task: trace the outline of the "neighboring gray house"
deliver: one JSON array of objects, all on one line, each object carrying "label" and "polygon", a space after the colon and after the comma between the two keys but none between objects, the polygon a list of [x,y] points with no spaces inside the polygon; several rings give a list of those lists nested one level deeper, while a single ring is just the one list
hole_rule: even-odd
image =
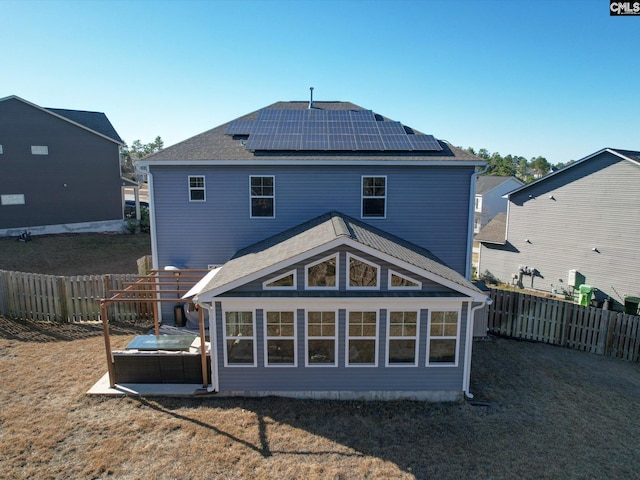
[{"label": "neighboring gray house", "polygon": [[0,158],[2,165],[0,180],[0,235],[17,235],[28,229],[32,234],[84,231],[119,230],[123,227],[123,186],[126,181],[121,178],[119,149],[122,141],[105,115],[98,112],[43,108],[15,96],[0,99]]},{"label": "neighboring gray house", "polygon": [[[474,234],[476,234],[492,219],[498,214],[507,211],[507,200],[505,195],[511,191],[523,185],[525,183],[512,176],[503,176],[481,175],[477,179],[474,206]],[[478,257],[480,245],[477,240],[474,240],[473,249],[472,265],[477,269],[478,265]]]},{"label": "neighboring gray house", "polygon": [[348,102],[279,102],[142,159],[137,166],[148,174],[154,267],[212,268],[187,297],[208,310],[212,343],[212,389],[227,395],[278,395],[320,398],[402,398],[454,400],[469,392],[473,317],[488,297],[468,281],[476,168],[485,164],[482,159]]},{"label": "neighboring gray house", "polygon": [[475,237],[481,244],[479,267],[481,273],[487,271],[504,282],[520,281],[524,287],[571,296],[581,283],[597,288],[596,297],[599,301],[609,296],[621,304],[627,296],[640,296],[640,251],[638,244],[640,233],[640,152],[607,148],[586,157],[510,193],[507,216],[498,216]]}]

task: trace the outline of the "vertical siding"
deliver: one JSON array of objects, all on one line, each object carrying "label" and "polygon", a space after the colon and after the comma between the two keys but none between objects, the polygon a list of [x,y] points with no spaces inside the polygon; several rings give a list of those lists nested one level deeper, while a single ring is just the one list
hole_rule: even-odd
[{"label": "vertical siding", "polygon": [[[483,245],[480,258],[480,272],[488,270],[503,281],[509,281],[520,265],[527,265],[538,270],[541,276],[534,279],[534,288],[549,291],[552,284],[556,288],[567,288],[568,270],[576,269],[585,276],[585,283],[600,289],[599,298],[610,294],[620,302],[627,295],[640,295],[640,250],[637,245],[640,233],[640,167],[608,153],[604,153],[537,184],[511,197],[508,225],[508,244],[503,247]],[[524,277],[525,286],[530,287],[532,279]]]},{"label": "vertical siding", "polygon": [[[195,267],[203,267],[209,264],[222,264],[240,249],[332,210],[336,210],[359,219],[361,212],[361,175],[387,175],[387,219],[365,219],[366,222],[429,249],[447,265],[461,273],[465,273],[469,183],[473,168],[416,167],[358,167],[352,166],[258,167],[163,167],[153,166],[159,264]],[[249,175],[275,175],[276,207],[276,218],[249,218]],[[188,202],[187,175],[204,175],[206,180],[206,202]]]},{"label": "vertical siding", "polygon": [[[102,221],[123,219],[122,200],[118,145],[72,124],[17,100],[13,99],[0,102],[0,143],[3,147],[2,161],[3,169],[0,178],[0,194],[25,194],[25,205],[0,206],[0,229],[33,226]],[[49,150],[49,155],[31,155],[31,145],[47,145]]]}]

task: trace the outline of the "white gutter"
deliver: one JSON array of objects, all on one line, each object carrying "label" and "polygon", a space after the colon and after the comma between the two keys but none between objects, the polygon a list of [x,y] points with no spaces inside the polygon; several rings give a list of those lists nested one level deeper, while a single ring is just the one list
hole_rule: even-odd
[{"label": "white gutter", "polygon": [[208,309],[209,315],[210,350],[211,364],[211,385],[207,388],[208,392],[220,392],[219,379],[218,363],[217,340],[217,336],[215,310],[214,302],[207,305],[201,305]]},{"label": "white gutter", "polygon": [[[492,300],[487,296],[485,302],[471,308],[469,313],[470,321],[467,326],[467,332],[465,342],[465,360],[463,376],[463,391],[466,398],[473,399],[474,395],[470,393],[469,389],[470,385],[471,361],[472,357],[473,335],[473,329],[475,321],[475,315],[476,311],[482,308],[487,307],[492,304]],[[468,305],[472,305],[470,301]]]},{"label": "white gutter", "polygon": [[295,166],[306,165],[327,165],[350,166],[358,165],[375,166],[431,166],[435,167],[444,166],[450,167],[451,166],[463,167],[474,166],[482,166],[486,162],[468,161],[446,161],[440,160],[436,161],[420,160],[413,161],[392,159],[386,160],[378,160],[372,161],[371,158],[358,160],[351,159],[348,157],[342,159],[324,160],[306,160],[302,156],[284,160],[283,159],[275,160],[269,157],[259,157],[258,159],[244,160],[178,160],[156,161],[150,160],[146,161],[142,160],[137,162],[140,166],[183,166],[187,165],[192,166],[276,166],[280,165],[287,166],[291,165]]},{"label": "white gutter", "polygon": [[471,280],[472,263],[473,253],[474,220],[475,208],[475,196],[477,177],[478,176],[484,173],[488,170],[489,166],[487,163],[484,168],[481,170],[474,172],[471,176],[469,195],[469,210],[467,238],[467,250],[465,272],[465,277],[467,280]]}]

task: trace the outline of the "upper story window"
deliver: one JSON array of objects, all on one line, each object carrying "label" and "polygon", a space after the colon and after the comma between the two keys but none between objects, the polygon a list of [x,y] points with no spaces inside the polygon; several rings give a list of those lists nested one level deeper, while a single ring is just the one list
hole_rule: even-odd
[{"label": "upper story window", "polygon": [[253,312],[247,311],[229,311],[225,313],[225,326],[224,330],[225,342],[225,365],[255,366],[255,327],[253,317]]},{"label": "upper story window", "polygon": [[271,218],[275,217],[275,176],[250,176],[250,218],[264,217]]},{"label": "upper story window", "polygon": [[481,212],[482,210],[482,198],[480,195],[476,195],[475,198],[475,212]]},{"label": "upper story window", "polygon": [[0,154],[3,154],[3,148],[1,144],[0,147]]},{"label": "upper story window", "polygon": [[477,220],[474,220],[474,233],[478,233],[481,229],[481,222],[479,219],[475,219]]},{"label": "upper story window", "polygon": [[396,272],[389,270],[389,277],[388,288],[391,289],[422,289],[422,283]]},{"label": "upper story window", "polygon": [[294,290],[297,288],[296,273],[295,271],[291,271],[266,281],[262,284],[264,289],[285,290]]},{"label": "upper story window", "polygon": [[376,265],[375,265],[355,256],[347,254],[348,262],[349,279],[348,288],[360,288],[379,289],[380,280],[380,268]]},{"label": "upper story window", "polygon": [[37,146],[33,145],[32,147],[31,145],[31,153],[34,155],[48,155],[48,146]]},{"label": "upper story window", "polygon": [[306,288],[317,289],[337,289],[338,287],[337,275],[338,267],[338,256],[336,254],[311,264],[305,267],[306,275]]},{"label": "upper story window", "polygon": [[429,315],[429,338],[427,346],[428,348],[428,365],[444,365],[455,366],[457,363],[458,337],[459,327],[459,311],[431,311]]},{"label": "upper story window", "polygon": [[206,200],[205,191],[205,176],[189,176],[189,200],[192,202],[202,202]]},{"label": "upper story window", "polygon": [[386,215],[386,176],[362,176],[362,217],[377,217],[384,218]]}]

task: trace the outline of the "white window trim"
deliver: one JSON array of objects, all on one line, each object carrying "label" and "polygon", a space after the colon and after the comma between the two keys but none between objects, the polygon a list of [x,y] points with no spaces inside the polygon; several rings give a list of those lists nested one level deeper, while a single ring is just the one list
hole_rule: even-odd
[{"label": "white window trim", "polygon": [[[297,367],[298,348],[297,319],[297,308],[279,309],[270,308],[268,309],[263,309],[263,327],[264,349],[264,366],[267,368],[292,368]],[[287,312],[293,313],[294,336],[273,336],[269,337],[267,334],[267,316],[268,312],[280,313]],[[291,364],[269,364],[268,359],[268,340],[293,340],[294,344],[294,362]]]},{"label": "white window trim", "polygon": [[475,205],[474,211],[477,212],[482,212],[482,196],[480,195],[475,195]]},{"label": "white window trim", "polygon": [[[310,264],[305,265],[305,290],[339,290],[339,257],[338,253],[334,253]],[[326,261],[335,258],[336,262],[336,286],[309,286],[309,273],[308,275],[309,268]]]},{"label": "white window trim", "polygon": [[[370,368],[378,366],[380,325],[379,324],[380,310],[377,308],[374,310],[363,304],[361,309],[352,308],[346,311],[345,322],[345,368]],[[357,336],[351,337],[349,334],[349,319],[350,313],[355,311],[366,312],[375,311],[376,319],[376,334],[374,337],[368,336]],[[351,339],[358,340],[374,340],[374,364],[349,364],[349,342]]]},{"label": "white window trim", "polygon": [[[356,255],[347,252],[347,261],[346,284],[346,290],[380,290],[381,276],[381,266],[374,263]],[[370,266],[376,268],[376,287],[360,286],[350,286],[350,267],[352,258]]]},{"label": "white window trim", "polygon": [[[361,209],[361,219],[386,219],[387,205],[387,200],[388,184],[386,175],[361,175],[360,189],[361,197],[360,203]],[[384,178],[385,184],[385,194],[383,197],[379,196],[364,196],[364,178]],[[384,198],[384,212],[382,216],[364,216],[364,198]]]},{"label": "white window trim", "polygon": [[[197,203],[206,202],[206,179],[204,175],[189,175],[188,178],[189,202],[193,202]],[[199,191],[202,190],[204,198],[201,200],[196,200],[192,199],[192,191]],[[191,178],[196,179],[194,178],[202,179],[203,185],[202,187],[191,187]]]},{"label": "white window trim", "polygon": [[[249,175],[249,213],[251,219],[276,219],[276,204],[275,200],[276,192],[275,179],[275,175]],[[253,216],[252,211],[252,198],[273,198],[273,216]],[[272,178],[273,182],[273,195],[253,195],[251,191],[253,178]]]},{"label": "white window trim", "polygon": [[31,148],[31,154],[34,155],[49,155],[49,153],[48,146],[44,145],[32,145]]},{"label": "white window trim", "polygon": [[[387,309],[387,325],[385,367],[397,368],[398,367],[417,367],[419,363],[418,360],[419,352],[420,310],[406,309],[403,310],[394,308],[395,309]],[[391,312],[416,312],[416,336],[390,336],[390,324]],[[408,363],[389,363],[389,354],[390,340],[415,340],[414,364]]]},{"label": "white window trim", "polygon": [[[297,290],[297,273],[295,269],[273,278],[271,278],[263,282],[263,290]],[[268,286],[268,284],[272,283],[286,277],[292,275],[293,275],[293,286]]]},{"label": "white window trim", "polygon": [[[419,281],[402,274],[401,274],[396,271],[389,269],[388,272],[388,283],[387,288],[390,290],[422,290],[422,282]],[[398,276],[403,279],[418,284],[415,286],[392,286],[392,275]]]},{"label": "white window trim", "polygon": [[[462,322],[461,307],[459,306],[455,308],[429,308],[427,325],[426,346],[426,357],[425,361],[426,367],[446,368],[457,367],[459,362],[460,350],[460,331]],[[456,311],[458,315],[457,329],[455,337],[451,336],[437,336],[433,338],[445,340],[455,339],[456,341],[455,361],[452,363],[429,363],[431,334],[431,322],[433,311],[438,312]]]},{"label": "white window trim", "polygon": [[[257,310],[252,310],[231,309],[223,311],[223,335],[224,367],[235,368],[251,368],[257,366],[257,347],[256,324]],[[228,363],[227,346],[227,340],[241,338],[239,337],[228,337],[227,334],[226,325],[227,313],[238,312],[241,311],[249,311],[252,315],[252,337],[244,337],[241,339],[253,340],[253,364],[242,364]]]},{"label": "white window trim", "polygon": [[[316,368],[338,367],[338,353],[339,323],[339,310],[314,308],[304,308],[305,316],[305,367]],[[324,336],[309,336],[308,331],[308,315],[310,311],[326,313],[330,312],[334,313],[335,319],[334,337]],[[334,342],[334,363],[330,364],[329,363],[323,364],[315,364],[309,363],[308,353],[309,355],[309,340],[331,340],[332,338]]]}]

